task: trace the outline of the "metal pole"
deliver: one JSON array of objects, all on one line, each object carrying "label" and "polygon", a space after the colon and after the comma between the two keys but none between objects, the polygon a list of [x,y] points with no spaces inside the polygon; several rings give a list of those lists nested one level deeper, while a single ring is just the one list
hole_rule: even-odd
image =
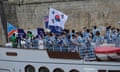
[{"label": "metal pole", "polygon": [[5,18],[5,14],[3,6],[3,4],[2,0],[0,0],[0,15],[3,28],[5,37],[6,39],[5,38],[6,42],[8,42],[8,38],[7,27],[7,23]]}]

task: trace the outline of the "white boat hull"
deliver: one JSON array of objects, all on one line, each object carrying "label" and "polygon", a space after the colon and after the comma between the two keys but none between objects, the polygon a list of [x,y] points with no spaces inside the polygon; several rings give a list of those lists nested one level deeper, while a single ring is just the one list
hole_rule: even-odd
[{"label": "white boat hull", "polygon": [[[110,62],[104,62],[90,61],[92,62],[88,61],[88,62],[82,60],[66,59],[60,59],[50,58],[48,55],[46,50],[39,50],[27,49],[23,49],[7,48],[0,48],[0,72],[25,72],[25,67],[28,65],[30,65],[34,67],[35,68],[35,72],[40,72],[38,71],[41,67],[45,67],[49,69],[49,72],[53,72],[56,68],[60,68],[61,69],[65,72],[69,72],[74,69],[75,70],[77,70],[79,72],[98,72],[98,70],[120,70],[119,67],[120,69],[120,63],[114,62],[108,63]],[[7,52],[13,52],[13,54],[9,55],[10,53]],[[17,57],[16,55],[15,53],[17,53]]]}]

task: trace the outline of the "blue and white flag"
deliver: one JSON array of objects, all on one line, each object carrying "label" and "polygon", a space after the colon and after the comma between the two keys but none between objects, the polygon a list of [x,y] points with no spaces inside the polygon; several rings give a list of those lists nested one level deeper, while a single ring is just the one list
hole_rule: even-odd
[{"label": "blue and white flag", "polygon": [[64,25],[68,18],[69,17],[65,14],[53,8],[50,8],[49,13],[49,21],[48,25],[50,26],[54,26],[59,27],[58,30],[59,28],[64,29]]},{"label": "blue and white flag", "polygon": [[51,31],[49,32],[60,33],[61,33],[63,29],[62,27],[52,25],[48,25],[49,21],[49,17],[48,16],[44,16],[44,21],[45,29],[47,29]]}]

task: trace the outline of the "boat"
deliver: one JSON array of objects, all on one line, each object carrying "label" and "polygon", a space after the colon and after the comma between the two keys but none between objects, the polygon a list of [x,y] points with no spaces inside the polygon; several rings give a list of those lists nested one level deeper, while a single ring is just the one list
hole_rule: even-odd
[{"label": "boat", "polygon": [[[117,61],[113,60],[111,61],[105,58],[109,56],[107,56],[101,57],[101,53],[100,55],[99,52],[96,51],[96,59],[92,60],[81,59],[80,54],[79,52],[73,51],[69,51],[65,52],[61,50],[57,51],[54,51],[54,47],[53,50],[49,50],[43,47],[45,46],[41,45],[40,47],[41,47],[40,49],[26,48],[16,48],[0,46],[0,72],[120,72],[120,63],[118,59]],[[0,3],[1,1],[0,9],[1,7],[1,18],[2,22],[1,24],[3,25],[3,29],[5,29],[6,42],[7,40],[8,42],[7,31],[7,21],[5,19],[3,8],[1,0]],[[8,44],[7,44],[8,46],[10,45]]]},{"label": "boat", "polygon": [[65,52],[57,51],[59,52],[54,51],[50,51],[46,49],[32,49],[16,48],[10,48],[0,47],[0,72],[120,72],[120,62],[118,61],[99,61],[95,60],[91,61],[86,61],[80,58],[80,54],[77,52]]}]

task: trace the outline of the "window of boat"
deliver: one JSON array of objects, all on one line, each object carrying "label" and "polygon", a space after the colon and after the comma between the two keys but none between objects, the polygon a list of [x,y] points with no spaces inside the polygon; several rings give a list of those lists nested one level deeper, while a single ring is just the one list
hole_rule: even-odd
[{"label": "window of boat", "polygon": [[120,72],[120,70],[110,70],[107,72]]},{"label": "window of boat", "polygon": [[40,67],[39,70],[39,72],[49,72],[49,69],[45,67]]},{"label": "window of boat", "polygon": [[65,71],[59,68],[57,68],[52,72],[63,72]]},{"label": "window of boat", "polygon": [[79,72],[79,71],[75,69],[71,69],[73,70],[70,70],[70,72]]},{"label": "window of boat", "polygon": [[120,72],[120,70],[98,70],[98,72]]},{"label": "window of boat", "polygon": [[2,69],[0,69],[0,72],[10,72],[10,70]]},{"label": "window of boat", "polygon": [[106,72],[106,70],[98,70],[98,72]]},{"label": "window of boat", "polygon": [[27,65],[25,68],[25,72],[35,72],[35,68],[31,65]]}]

